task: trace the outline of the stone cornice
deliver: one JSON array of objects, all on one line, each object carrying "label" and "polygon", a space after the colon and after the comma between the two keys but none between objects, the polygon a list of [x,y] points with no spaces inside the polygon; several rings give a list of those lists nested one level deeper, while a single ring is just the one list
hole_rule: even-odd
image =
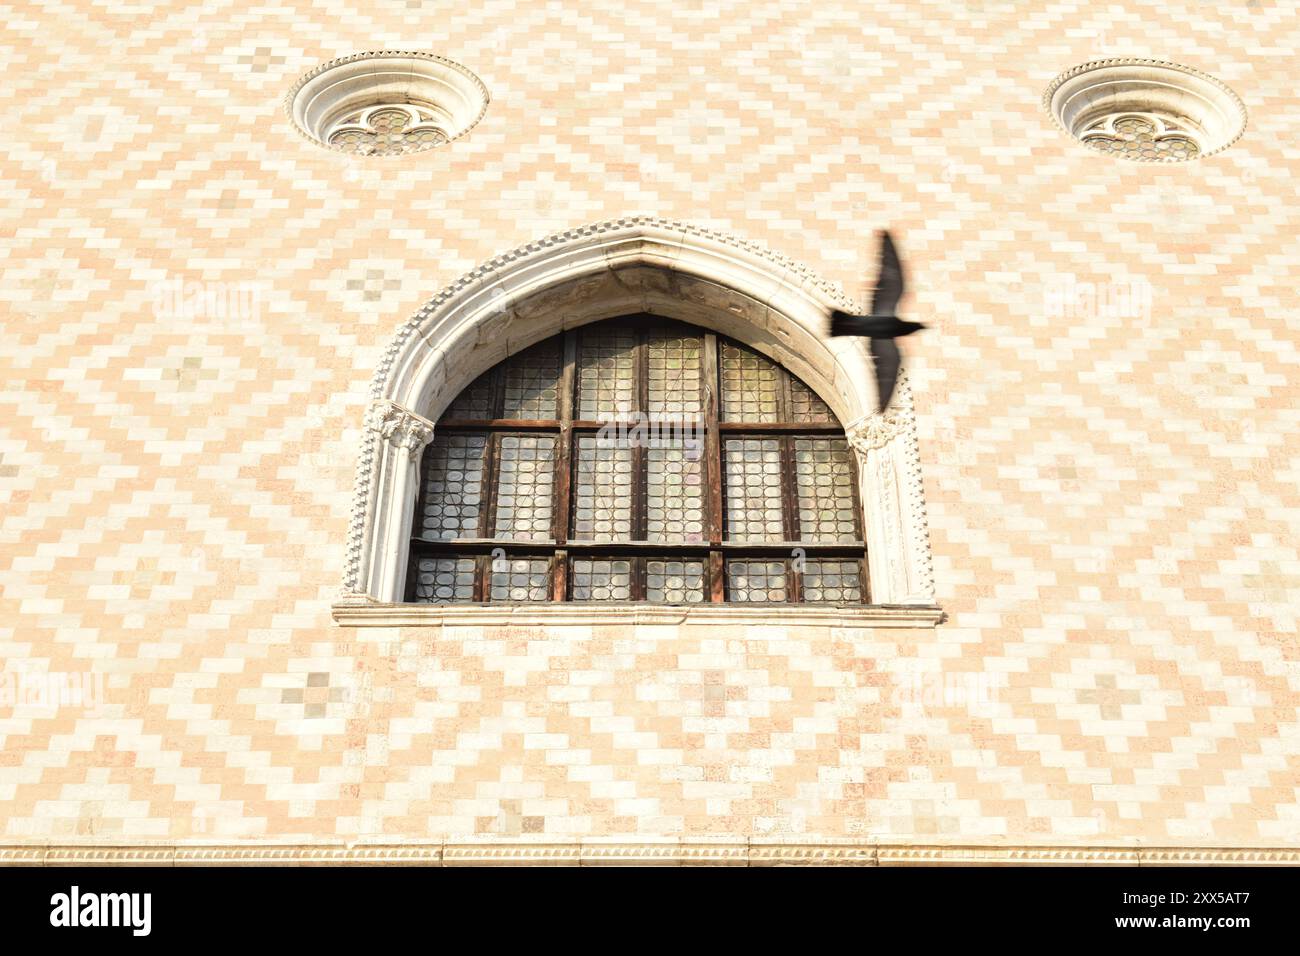
[{"label": "stone cornice", "polygon": [[342,842],[287,843],[270,841],[233,843],[49,844],[34,843],[0,846],[0,866],[102,865],[106,866],[373,865],[451,866],[456,865],[716,865],[749,866],[797,865],[914,866],[918,865],[1087,866],[1300,866],[1300,846],[1235,846],[1110,844],[917,843],[884,839],[832,840],[737,837],[733,839],[668,839],[622,840],[617,838],[577,840],[496,838],[458,841]]}]

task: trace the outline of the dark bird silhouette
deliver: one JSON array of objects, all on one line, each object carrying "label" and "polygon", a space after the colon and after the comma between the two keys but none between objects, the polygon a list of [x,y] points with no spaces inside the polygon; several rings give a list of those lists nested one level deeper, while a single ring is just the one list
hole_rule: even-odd
[{"label": "dark bird silhouette", "polygon": [[901,263],[889,232],[883,230],[880,234],[879,274],[873,292],[869,314],[857,315],[836,309],[831,314],[830,336],[857,336],[870,338],[869,349],[875,363],[880,413],[884,412],[890,403],[897,381],[902,358],[895,339],[926,328],[925,324],[899,319],[896,314],[896,307],[906,288]]}]

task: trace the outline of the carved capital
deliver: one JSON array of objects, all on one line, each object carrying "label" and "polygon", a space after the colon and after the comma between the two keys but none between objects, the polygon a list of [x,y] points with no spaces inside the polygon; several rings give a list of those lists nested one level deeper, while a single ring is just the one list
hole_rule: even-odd
[{"label": "carved capital", "polygon": [[883,414],[873,414],[857,420],[848,426],[845,433],[850,446],[861,454],[883,447],[906,432],[909,422],[899,409],[892,407]]},{"label": "carved capital", "polygon": [[433,423],[393,402],[380,400],[373,403],[367,416],[366,427],[380,438],[397,448],[406,450],[411,457],[415,457],[432,438],[434,431]]},{"label": "carved capital", "polygon": [[905,371],[900,371],[892,402],[884,411],[863,416],[849,423],[845,428],[846,437],[850,445],[861,455],[888,445],[898,437],[910,434],[915,422],[915,417],[909,382]]}]

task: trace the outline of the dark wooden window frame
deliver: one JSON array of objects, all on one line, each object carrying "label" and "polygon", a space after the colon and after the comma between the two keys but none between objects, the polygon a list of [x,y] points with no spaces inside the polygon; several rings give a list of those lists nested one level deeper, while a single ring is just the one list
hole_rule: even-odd
[{"label": "dark wooden window frame", "polygon": [[[719,336],[710,330],[643,312],[561,332],[558,419],[440,419],[437,432],[485,433],[488,437],[484,463],[478,537],[446,540],[412,536],[405,600],[415,602],[415,580],[419,557],[475,558],[473,594],[472,603],[538,603],[489,600],[492,552],[504,552],[507,558],[547,558],[549,602],[570,602],[569,562],[573,557],[612,557],[632,561],[631,601],[645,601],[646,559],[700,559],[704,562],[704,603],[727,603],[725,561],[749,558],[786,561],[786,600],[782,602],[741,602],[742,606],[780,606],[803,603],[803,577],[791,559],[798,548],[807,559],[834,558],[857,560],[863,605],[869,596],[856,456],[849,455],[856,541],[831,543],[800,540],[794,452],[796,438],[844,437],[839,422],[810,423],[790,421],[791,374],[779,364],[778,423],[723,421],[719,413],[721,389]],[[606,427],[610,421],[575,419],[578,341],[585,328],[604,327],[611,323],[624,323],[636,332],[635,361],[637,408],[632,414],[644,414],[648,404],[648,332],[677,327],[702,337],[701,382],[704,433],[705,523],[708,541],[652,542],[644,540],[646,516],[646,448],[633,445],[633,540],[612,542],[575,541],[571,536],[576,440]],[[722,440],[741,437],[780,438],[783,521],[787,541],[725,541]],[[554,463],[551,541],[493,538],[502,435],[531,433],[557,435]],[[485,374],[493,376],[494,412],[503,411],[506,359]],[[425,450],[415,516],[424,514],[427,464],[431,448]]]}]

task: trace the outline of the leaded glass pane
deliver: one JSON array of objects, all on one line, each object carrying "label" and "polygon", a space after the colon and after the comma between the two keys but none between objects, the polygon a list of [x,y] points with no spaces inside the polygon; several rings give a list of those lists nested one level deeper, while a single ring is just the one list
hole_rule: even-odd
[{"label": "leaded glass pane", "polygon": [[573,510],[573,539],[578,540],[611,541],[632,539],[632,509],[633,449],[625,443],[602,439],[595,436],[580,436],[577,441]]},{"label": "leaded glass pane", "polygon": [[495,392],[496,372],[492,370],[482,375],[461,392],[442,415],[442,420],[486,420],[496,418],[495,409]]},{"label": "leaded glass pane", "polygon": [[482,500],[482,481],[487,436],[480,433],[451,433],[437,433],[425,453],[423,508],[416,535],[436,540],[479,537]]},{"label": "leaded glass pane", "polygon": [[492,564],[490,590],[490,598],[495,601],[546,601],[549,597],[549,561],[545,558],[495,559]]},{"label": "leaded glass pane", "polygon": [[646,536],[648,541],[703,541],[705,537],[705,498],[702,435],[698,437],[699,444],[682,442],[646,449]]},{"label": "leaded glass pane", "polygon": [[858,602],[862,601],[860,570],[860,561],[854,560],[807,559],[803,573],[803,599],[807,602]]},{"label": "leaded glass pane", "polygon": [[547,540],[551,538],[552,494],[556,437],[549,435],[505,435],[500,438],[500,455],[495,530],[496,538],[532,540]]},{"label": "leaded glass pane", "polygon": [[724,443],[723,464],[726,525],[727,540],[758,540],[779,541],[784,539],[781,479],[780,446],[778,439],[745,438],[728,440]]},{"label": "leaded glass pane", "polygon": [[415,601],[425,603],[438,603],[473,600],[474,560],[470,558],[442,557],[419,557],[416,562],[415,575]]},{"label": "leaded glass pane", "polygon": [[584,420],[614,420],[628,417],[636,411],[635,377],[636,334],[626,326],[608,325],[582,329],[577,356],[577,418]]},{"label": "leaded glass pane", "polygon": [[673,418],[697,418],[703,410],[701,398],[702,336],[684,329],[669,328],[650,332],[647,336],[648,413]]},{"label": "leaded glass pane", "polygon": [[704,562],[696,560],[647,560],[646,565],[646,595],[649,602],[674,604],[683,603],[701,603],[704,599]]},{"label": "leaded glass pane", "polygon": [[852,471],[849,446],[844,438],[796,438],[794,445],[794,457],[799,520],[800,540],[850,542],[858,540],[852,483]]},{"label": "leaded glass pane", "polygon": [[[711,465],[704,455],[704,332],[645,317],[639,324],[615,323],[586,327],[577,333],[573,415],[583,421],[637,420],[613,436],[579,428],[573,438],[571,521],[574,553],[569,556],[568,598],[585,601],[627,601],[634,593],[656,603],[695,604],[709,600],[709,565],[702,555],[638,557],[583,553],[579,541],[618,545],[642,536],[652,543],[702,543],[708,540]],[[462,432],[438,429],[423,458],[421,502],[414,533],[419,539],[447,541],[488,535],[504,541],[546,542],[508,550],[492,564],[485,597],[498,601],[549,601],[551,550],[558,435],[543,428],[491,435]],[[842,434],[819,434],[810,429],[802,435],[738,429],[721,434],[722,519],[727,542],[772,543],[797,536],[814,555],[817,544],[861,542],[850,453]],[[765,357],[745,346],[718,336],[719,409],[722,421],[758,425],[782,422],[834,426],[836,416],[812,390]],[[513,418],[549,421],[559,418],[564,338],[556,336],[517,354],[470,384],[444,413],[442,420]],[[412,599],[426,604],[473,600],[476,562],[472,556],[438,553],[421,544],[411,554]],[[734,550],[723,563],[727,600],[754,603],[786,602],[789,559]],[[812,557],[800,555],[801,600],[813,603],[862,602],[861,556]],[[499,465],[489,468],[488,452],[497,449]],[[489,471],[495,474],[495,488],[483,487]],[[495,521],[482,527],[490,503]]]},{"label": "leaded glass pane", "polygon": [[743,346],[725,340],[720,342],[720,369],[722,385],[722,400],[721,417],[723,421],[765,423],[778,421],[781,381],[779,368],[768,359]]},{"label": "leaded glass pane", "polygon": [[572,600],[625,601],[631,598],[631,561],[627,559],[579,559],[572,561]]},{"label": "leaded glass pane", "polygon": [[790,375],[790,406],[789,413],[791,421],[802,423],[828,423],[836,421],[828,405],[805,384]]},{"label": "leaded glass pane", "polygon": [[560,366],[559,339],[551,338],[513,357],[507,362],[505,370],[503,418],[519,419],[557,419],[557,401]]},{"label": "leaded glass pane", "polygon": [[764,602],[782,602],[787,600],[786,575],[785,561],[751,560],[730,560],[726,563],[728,601],[757,603]]}]

